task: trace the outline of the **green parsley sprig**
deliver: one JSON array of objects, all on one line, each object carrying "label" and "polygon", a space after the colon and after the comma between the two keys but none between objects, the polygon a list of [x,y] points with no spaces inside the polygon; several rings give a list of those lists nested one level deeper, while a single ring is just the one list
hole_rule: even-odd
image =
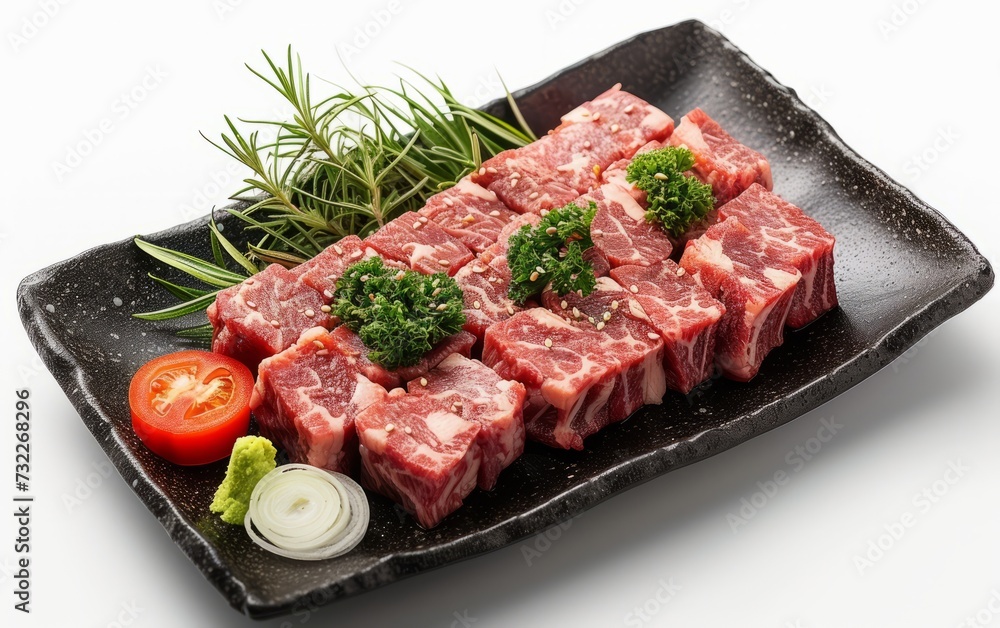
[{"label": "green parsley sprig", "polygon": [[695,160],[690,150],[679,147],[667,146],[636,155],[627,168],[626,180],[647,193],[648,208],[646,214],[647,221],[659,223],[667,234],[679,237],[693,224],[707,215],[715,207],[711,186],[700,181],[696,177],[683,174],[694,166]]},{"label": "green parsley sprig", "polygon": [[592,200],[587,207],[580,207],[574,203],[549,211],[536,228],[526,225],[509,238],[507,258],[512,275],[508,296],[521,305],[530,297],[541,292],[549,283],[560,296],[575,291],[582,291],[585,296],[595,288],[596,280],[592,266],[583,256],[584,251],[593,246],[589,228],[598,207]]},{"label": "green parsley sprig", "polygon": [[369,359],[390,369],[414,365],[441,340],[460,331],[465,322],[462,290],[453,279],[446,274],[423,275],[409,270],[401,270],[385,266],[380,258],[375,257],[352,264],[338,282],[331,311],[356,333],[370,350]]}]

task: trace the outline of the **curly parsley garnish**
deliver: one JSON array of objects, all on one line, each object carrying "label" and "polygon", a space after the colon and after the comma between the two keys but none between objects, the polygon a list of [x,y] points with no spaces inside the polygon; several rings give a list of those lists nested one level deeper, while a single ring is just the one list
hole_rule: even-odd
[{"label": "curly parsley garnish", "polygon": [[352,264],[338,281],[331,311],[356,333],[370,350],[369,359],[390,369],[414,365],[441,340],[459,332],[465,322],[462,290],[452,278],[443,273],[425,275],[409,270],[401,270],[385,266],[380,258],[375,257]]},{"label": "curly parsley garnish", "polygon": [[695,177],[683,174],[694,166],[696,160],[689,149],[678,147],[669,146],[636,155],[627,168],[626,180],[647,193],[648,207],[645,218],[650,222],[658,222],[667,233],[677,237],[682,235],[693,224],[704,217],[713,209],[714,201],[711,186],[700,181]]},{"label": "curly parsley garnish", "polygon": [[574,203],[549,211],[536,227],[524,226],[509,239],[507,259],[513,277],[507,294],[511,299],[520,304],[533,295],[540,293],[550,282],[552,287],[560,296],[575,291],[581,291],[585,295],[589,294],[597,284],[592,266],[583,256],[584,251],[593,246],[589,228],[598,207],[592,200],[587,207],[580,207]]}]

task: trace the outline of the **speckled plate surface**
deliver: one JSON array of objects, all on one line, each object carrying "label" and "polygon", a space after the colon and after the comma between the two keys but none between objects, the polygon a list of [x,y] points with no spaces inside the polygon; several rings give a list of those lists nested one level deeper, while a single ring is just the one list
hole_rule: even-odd
[{"label": "speckled plate surface", "polygon": [[[553,128],[561,114],[617,82],[677,118],[695,106],[703,107],[737,138],[766,155],[773,164],[775,191],[806,210],[838,237],[836,279],[842,306],[805,329],[789,335],[784,345],[767,358],[758,378],[746,385],[721,380],[691,397],[669,393],[661,406],[650,406],[587,441],[587,452],[557,452],[533,445],[502,477],[493,493],[475,492],[461,509],[432,531],[424,531],[382,497],[372,497],[372,524],[362,544],[348,556],[321,562],[295,562],[265,553],[252,544],[241,528],[225,525],[208,513],[208,504],[224,472],[224,463],[191,469],[172,466],[146,451],[131,430],[125,393],[132,373],[149,358],[184,347],[169,324],[142,323],[128,314],[167,306],[171,298],[147,279],[147,272],[171,275],[125,240],[99,247],[25,278],[17,293],[21,318],[36,348],[120,473],[176,542],[235,608],[256,618],[290,612],[298,599],[333,600],[498,548],[543,529],[643,481],[717,453],[782,424],[841,393],[884,366],[936,326],[978,300],[993,284],[993,270],[968,239],[942,216],[845,146],[828,124],[724,38],[699,22],[687,22],[634,37],[567,69],[516,95],[533,129]],[[205,256],[209,254],[203,219],[149,237],[154,242]],[[490,110],[506,116],[506,105],[498,101]]]}]

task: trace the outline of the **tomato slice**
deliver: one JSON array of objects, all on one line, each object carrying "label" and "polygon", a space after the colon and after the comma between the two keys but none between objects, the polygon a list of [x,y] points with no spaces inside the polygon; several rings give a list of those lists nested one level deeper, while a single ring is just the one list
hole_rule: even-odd
[{"label": "tomato slice", "polygon": [[230,454],[235,440],[248,432],[250,415],[249,402],[254,383],[253,376],[245,365],[224,355],[205,351],[187,350],[160,356],[143,365],[131,379],[129,398],[133,429],[144,444],[156,454],[178,465],[200,465],[220,460]]}]

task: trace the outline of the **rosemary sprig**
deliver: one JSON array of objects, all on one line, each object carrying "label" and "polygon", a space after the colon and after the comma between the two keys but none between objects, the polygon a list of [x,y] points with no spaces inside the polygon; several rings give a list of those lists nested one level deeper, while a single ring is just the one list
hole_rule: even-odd
[{"label": "rosemary sprig", "polygon": [[[312,257],[337,240],[349,234],[367,235],[402,213],[421,208],[428,197],[452,185],[480,166],[483,160],[509,148],[520,147],[535,139],[509,92],[508,98],[518,126],[459,103],[442,80],[433,80],[411,69],[414,79],[401,79],[396,87],[361,85],[353,91],[335,86],[332,94],[316,99],[311,78],[289,46],[282,65],[263,52],[267,70],[246,67],[289,103],[294,113],[290,121],[225,119],[228,131],[217,141],[205,139],[247,168],[248,176],[231,198],[249,201],[244,209],[227,211],[239,220],[251,238],[244,252],[227,240],[213,222],[209,226],[213,256],[211,262],[135,239],[142,251],[207,285],[207,289],[186,287],[157,277],[152,278],[182,302],[159,311],[136,314],[140,318],[159,320],[196,312],[210,304],[217,290],[234,285],[270,262],[293,266]],[[229,270],[227,257],[237,263],[240,273]]]}]

